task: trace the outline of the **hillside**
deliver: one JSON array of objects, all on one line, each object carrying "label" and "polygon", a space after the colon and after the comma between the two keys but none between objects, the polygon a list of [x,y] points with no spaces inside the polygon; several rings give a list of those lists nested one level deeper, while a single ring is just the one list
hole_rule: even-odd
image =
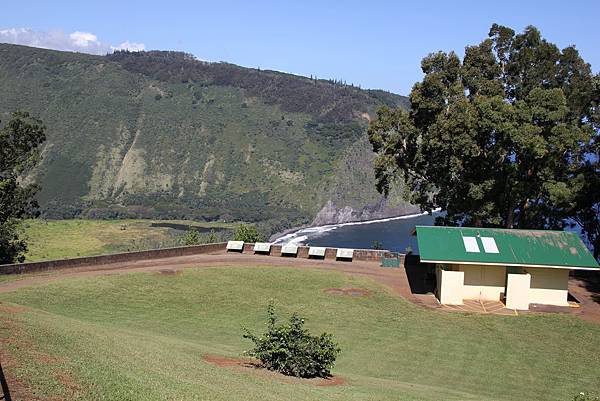
[{"label": "hillside", "polygon": [[[103,218],[126,217],[269,221],[272,229],[311,221],[329,201],[338,208],[348,206],[356,210],[357,217],[364,206],[381,204],[381,197],[373,190],[372,156],[365,132],[368,121],[380,105],[406,106],[407,98],[381,91],[365,90],[338,83],[277,72],[246,68],[226,63],[210,63],[199,61],[184,53],[155,51],[134,53],[118,52],[106,57],[0,44],[0,116],[4,121],[12,110],[26,110],[45,121],[48,138],[39,168],[31,175],[43,185],[39,197],[44,216],[58,218],[85,217]],[[391,206],[405,206],[401,200]]]}]

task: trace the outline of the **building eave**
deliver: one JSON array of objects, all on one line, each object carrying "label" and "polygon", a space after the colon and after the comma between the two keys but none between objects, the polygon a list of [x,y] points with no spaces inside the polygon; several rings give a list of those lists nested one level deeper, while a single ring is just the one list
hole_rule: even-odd
[{"label": "building eave", "polygon": [[470,261],[463,261],[439,260],[435,260],[421,259],[420,261],[424,263],[456,264],[474,265],[495,266],[521,267],[542,268],[560,269],[569,270],[579,270],[600,271],[600,269],[596,267],[565,266],[549,265],[527,264],[501,263],[496,262]]}]

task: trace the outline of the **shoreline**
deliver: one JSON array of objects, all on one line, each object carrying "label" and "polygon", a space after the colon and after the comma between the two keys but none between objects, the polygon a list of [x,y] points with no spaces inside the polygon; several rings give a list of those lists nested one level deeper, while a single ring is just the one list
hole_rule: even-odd
[{"label": "shoreline", "polygon": [[[300,245],[309,237],[306,235],[297,236],[297,234],[323,233],[334,230],[340,227],[356,225],[362,225],[385,222],[397,220],[413,218],[430,214],[429,212],[420,212],[384,218],[369,220],[330,224],[318,226],[303,226],[291,228],[275,234],[270,237],[269,241],[274,244],[280,244],[289,243],[297,245]],[[439,208],[432,211],[433,213],[438,212],[442,209]]]}]

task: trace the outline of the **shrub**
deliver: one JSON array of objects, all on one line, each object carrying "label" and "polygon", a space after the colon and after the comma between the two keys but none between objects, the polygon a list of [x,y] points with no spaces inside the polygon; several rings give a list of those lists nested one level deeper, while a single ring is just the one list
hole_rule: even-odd
[{"label": "shrub", "polygon": [[234,236],[233,240],[237,241],[252,242],[260,242],[263,238],[261,234],[257,230],[255,225],[249,225],[241,224],[234,230]]},{"label": "shrub", "polygon": [[322,377],[329,377],[336,358],[341,351],[331,334],[323,333],[319,336],[312,336],[304,326],[305,321],[293,313],[288,324],[277,325],[277,318],[271,302],[268,307],[268,329],[261,337],[255,335],[245,328],[243,337],[249,339],[254,343],[254,347],[246,353],[260,360],[265,368],[288,375],[305,378]]},{"label": "shrub", "polygon": [[211,230],[206,240],[206,243],[210,243],[209,244],[218,242],[218,238],[214,230],[215,229],[211,229]]},{"label": "shrub", "polygon": [[188,229],[182,240],[183,244],[187,246],[195,245],[199,245],[201,243],[200,238],[198,231],[195,230],[190,228],[191,229]]}]

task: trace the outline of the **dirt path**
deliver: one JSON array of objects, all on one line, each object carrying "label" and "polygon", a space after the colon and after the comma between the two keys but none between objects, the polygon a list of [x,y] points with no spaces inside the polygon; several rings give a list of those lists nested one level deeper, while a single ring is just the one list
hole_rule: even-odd
[{"label": "dirt path", "polygon": [[347,262],[279,257],[219,252],[218,253],[186,256],[107,264],[57,270],[50,273],[42,273],[27,275],[21,279],[0,283],[0,293],[9,292],[28,286],[69,278],[140,272],[156,272],[168,270],[177,270],[191,267],[196,268],[237,267],[278,266],[324,270],[333,270],[363,277],[369,277],[383,284],[389,288],[396,294],[409,299],[413,298],[403,269],[386,269],[379,267],[379,263],[355,261]]},{"label": "dirt path", "polygon": [[570,278],[569,283],[569,293],[575,297],[579,302],[580,309],[577,314],[583,319],[593,323],[600,324],[600,284],[597,276],[590,278]]}]

